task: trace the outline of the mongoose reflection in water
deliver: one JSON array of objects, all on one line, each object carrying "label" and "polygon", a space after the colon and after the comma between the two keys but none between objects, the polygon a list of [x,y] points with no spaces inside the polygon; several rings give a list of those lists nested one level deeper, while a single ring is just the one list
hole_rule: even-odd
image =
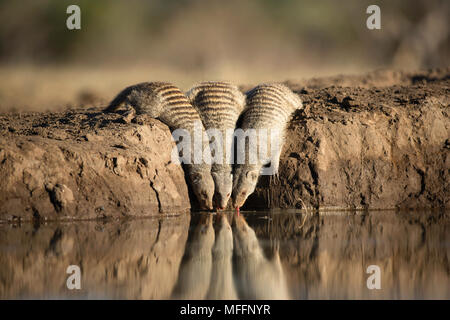
[{"label": "mongoose reflection in water", "polygon": [[212,222],[212,214],[208,213],[201,216],[198,222],[194,222],[193,228],[189,235],[189,241],[186,247],[183,259],[179,270],[177,282],[171,295],[172,299],[206,299],[211,282],[216,280],[211,278],[213,261],[212,250],[215,238],[215,234]]},{"label": "mongoose reflection in water", "polygon": [[211,281],[207,296],[207,299],[211,299],[218,300],[218,299],[225,300],[237,299],[237,293],[235,287],[233,276],[233,267],[232,263],[233,251],[233,236],[231,227],[225,212],[220,212],[216,215],[215,228],[215,241],[212,250],[212,264]]},{"label": "mongoose reflection in water", "polygon": [[[202,144],[204,154],[210,154],[209,146],[200,117],[197,111],[191,104],[184,93],[179,90],[176,86],[166,82],[147,82],[134,85],[126,88],[116,96],[105,110],[107,112],[113,112],[123,105],[129,109],[133,108],[137,114],[145,114],[153,118],[157,118],[170,127],[171,130],[182,129],[186,130],[194,138],[194,128],[197,122],[201,125],[202,131],[205,138]],[[188,179],[197,198],[201,209],[213,210],[212,201],[214,190],[214,182],[211,175],[211,165],[204,162],[203,157],[200,164],[193,163],[184,165]],[[191,159],[194,159],[194,148],[191,147]]]},{"label": "mongoose reflection in water", "polygon": [[[276,173],[278,169],[279,161],[284,134],[288,123],[295,110],[303,108],[302,103],[300,98],[287,87],[285,85],[273,83],[275,84],[261,84],[246,93],[246,107],[240,121],[240,126],[244,131],[248,129],[263,129],[276,131],[282,134],[276,138],[279,143],[279,148],[276,154],[271,157],[271,165]],[[249,195],[253,193],[255,189],[261,170],[265,164],[260,161],[253,163],[249,161],[249,143],[245,142],[245,162],[241,164],[237,163],[234,168],[234,176],[232,196],[233,207],[239,209],[245,202]],[[261,145],[257,147],[261,148]]]},{"label": "mongoose reflection in water", "polygon": [[279,250],[278,246],[274,246],[273,250],[273,257],[270,259],[267,258],[259,242],[254,230],[249,226],[242,215],[236,216],[233,222],[233,228],[234,250],[237,291],[240,298],[253,300],[266,299],[290,299],[289,289],[279,256]]},{"label": "mongoose reflection in water", "polygon": [[187,95],[193,106],[198,110],[204,126],[208,133],[211,140],[211,147],[214,143],[216,149],[211,148],[213,161],[212,168],[212,174],[215,184],[215,191],[213,201],[216,208],[221,209],[225,209],[232,192],[232,182],[233,184],[231,158],[233,133],[238,119],[245,106],[245,95],[235,86],[227,82],[204,82],[195,86],[188,91]]}]

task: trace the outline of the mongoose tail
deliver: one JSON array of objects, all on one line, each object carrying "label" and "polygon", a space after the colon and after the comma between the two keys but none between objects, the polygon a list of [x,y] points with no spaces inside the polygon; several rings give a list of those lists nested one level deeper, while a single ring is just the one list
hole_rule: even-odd
[{"label": "mongoose tail", "polygon": [[[127,87],[115,97],[104,111],[107,112],[113,112],[122,106],[134,109],[137,114],[145,114],[153,118],[157,118],[170,127],[171,130],[184,129],[189,133],[192,139],[194,136],[194,128],[199,125],[204,136],[205,134],[204,129],[199,114],[192,106],[183,92],[178,88],[170,83],[164,82],[146,82]],[[188,179],[197,198],[201,209],[213,210],[212,201],[214,190],[214,182],[211,175],[211,166],[203,161],[198,164],[186,164],[184,166]],[[202,146],[205,154],[210,153],[207,139],[202,139]],[[191,145],[190,152],[191,160],[195,159],[194,154],[195,149]]]},{"label": "mongoose tail", "polygon": [[[281,84],[261,84],[246,93],[247,99],[247,104],[245,112],[242,117],[241,126],[243,130],[252,129],[267,129],[270,133],[275,132],[281,132],[281,135],[275,136],[279,147],[278,151],[272,155],[270,166],[274,169],[273,172],[276,173],[278,168],[282,145],[286,128],[294,112],[298,109],[303,108],[301,99],[287,87]],[[249,163],[249,143],[245,141],[237,142],[240,143],[245,143],[245,163],[235,165],[232,197],[233,207],[238,208],[244,204],[249,195],[253,193],[257,184],[261,169],[268,163],[264,163],[259,160],[255,163]],[[267,143],[266,139],[261,139],[258,143]],[[270,150],[267,145],[265,150]],[[258,149],[263,146],[259,145]]]},{"label": "mongoose tail", "polygon": [[204,82],[194,86],[188,91],[187,95],[194,108],[198,111],[209,137],[213,161],[211,173],[215,184],[215,190],[213,200],[214,206],[220,210],[226,208],[231,194],[233,181],[231,160],[233,133],[239,116],[245,107],[245,95],[234,85],[227,82],[215,81]]}]

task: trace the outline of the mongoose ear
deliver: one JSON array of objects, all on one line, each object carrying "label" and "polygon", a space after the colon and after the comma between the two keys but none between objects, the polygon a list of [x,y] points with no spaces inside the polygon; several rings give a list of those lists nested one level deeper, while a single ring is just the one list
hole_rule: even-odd
[{"label": "mongoose ear", "polygon": [[198,184],[201,180],[201,175],[198,173],[193,173],[191,176],[191,180],[193,184]]}]

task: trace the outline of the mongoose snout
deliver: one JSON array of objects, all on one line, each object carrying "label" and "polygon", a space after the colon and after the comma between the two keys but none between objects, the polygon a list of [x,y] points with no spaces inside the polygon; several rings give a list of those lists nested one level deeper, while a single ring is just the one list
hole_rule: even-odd
[{"label": "mongoose snout", "polygon": [[215,190],[213,198],[214,206],[220,210],[225,209],[231,196],[233,179],[231,172],[223,173],[211,172],[215,185]]},{"label": "mongoose snout", "polygon": [[[214,184],[213,180],[203,178],[201,183],[197,184],[195,188],[194,187],[194,192],[199,202],[200,208],[206,210],[213,210],[213,200],[212,202],[214,191]],[[204,176],[208,176],[205,172]]]},{"label": "mongoose snout", "polygon": [[238,208],[242,207],[249,195],[253,193],[256,187],[257,182],[259,177],[259,171],[256,166],[237,165],[235,169],[233,186],[232,197],[233,208]]}]

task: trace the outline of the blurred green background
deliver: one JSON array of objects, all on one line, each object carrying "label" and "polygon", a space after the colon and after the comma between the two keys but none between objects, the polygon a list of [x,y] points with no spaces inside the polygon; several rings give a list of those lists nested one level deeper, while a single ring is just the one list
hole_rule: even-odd
[{"label": "blurred green background", "polygon": [[[294,79],[342,73],[358,73],[379,68],[412,69],[448,66],[450,53],[449,28],[450,0],[375,1],[251,0],[232,1],[202,0],[153,0],[147,1],[129,0],[125,1],[113,0],[0,0],[0,110],[31,109],[54,109],[56,105],[66,105],[80,97],[108,99],[125,85],[147,80],[169,80],[186,89],[195,81],[227,79],[239,83],[256,83],[261,81]],[[75,3],[81,7],[81,30],[70,31],[66,27],[66,7]],[[367,30],[366,25],[366,7],[375,3],[381,7],[381,30]],[[24,95],[18,93],[24,90],[28,93]]]}]

